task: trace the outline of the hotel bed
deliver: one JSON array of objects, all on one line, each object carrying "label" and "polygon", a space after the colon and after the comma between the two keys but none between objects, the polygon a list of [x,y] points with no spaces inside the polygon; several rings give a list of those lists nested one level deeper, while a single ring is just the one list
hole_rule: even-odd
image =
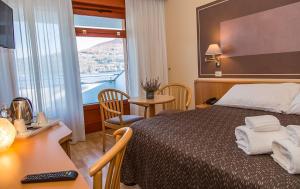
[{"label": "hotel bed", "polygon": [[216,106],[211,108],[196,110],[165,116],[160,116],[137,123],[132,127],[134,135],[128,146],[124,159],[122,170],[121,181],[124,183],[137,183],[142,189],[169,188],[237,188],[243,189],[260,188],[277,188],[300,189],[300,175],[291,175],[274,162],[270,155],[266,155],[248,156],[236,146],[234,131],[237,126],[243,125],[245,117],[269,114],[277,117],[280,121],[282,125],[300,124],[300,116],[296,115],[289,115],[253,110]]}]

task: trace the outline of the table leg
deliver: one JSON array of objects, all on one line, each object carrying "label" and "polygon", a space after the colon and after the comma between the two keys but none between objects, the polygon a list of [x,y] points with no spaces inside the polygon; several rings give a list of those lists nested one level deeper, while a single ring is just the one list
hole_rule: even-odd
[{"label": "table leg", "polygon": [[66,140],[61,142],[60,144],[61,146],[69,157],[70,158],[71,158],[70,143],[71,139],[70,138]]},{"label": "table leg", "polygon": [[150,106],[149,104],[149,117],[154,117],[156,113],[155,110],[155,104],[151,104]]}]

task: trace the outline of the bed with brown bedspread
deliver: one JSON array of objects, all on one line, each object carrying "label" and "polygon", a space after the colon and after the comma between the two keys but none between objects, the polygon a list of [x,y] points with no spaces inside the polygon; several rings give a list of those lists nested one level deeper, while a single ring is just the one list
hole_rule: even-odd
[{"label": "bed with brown bedspread", "polygon": [[269,114],[274,115],[281,121],[282,125],[296,124],[300,125],[300,116],[294,115],[288,115],[252,110],[215,106],[209,109],[195,110],[167,116],[160,116],[136,123],[133,127],[134,135],[127,148],[122,168],[121,179],[122,183],[136,183],[143,189],[171,189],[200,188],[206,189],[213,188],[231,188],[244,189],[261,188],[300,189],[300,175],[290,175],[271,159],[270,155],[248,156],[238,149],[235,140],[234,129],[238,126],[243,125],[245,116],[253,116]]}]

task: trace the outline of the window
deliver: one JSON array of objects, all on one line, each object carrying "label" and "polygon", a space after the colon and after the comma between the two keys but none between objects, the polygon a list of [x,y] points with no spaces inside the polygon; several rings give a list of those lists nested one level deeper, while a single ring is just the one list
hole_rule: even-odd
[{"label": "window", "polygon": [[98,102],[98,94],[102,89],[113,88],[126,91],[125,58],[125,42],[124,19],[100,17],[94,16],[74,15],[74,21],[77,37],[77,44],[79,61],[82,92],[83,103],[86,105],[90,104],[94,104]]},{"label": "window", "polygon": [[98,102],[98,93],[102,90],[106,88],[115,88],[126,92],[125,82],[126,84],[125,73],[124,48],[124,40],[119,38],[90,37],[77,37],[77,42],[79,57],[80,70],[81,82],[83,101],[84,104],[92,104]]}]

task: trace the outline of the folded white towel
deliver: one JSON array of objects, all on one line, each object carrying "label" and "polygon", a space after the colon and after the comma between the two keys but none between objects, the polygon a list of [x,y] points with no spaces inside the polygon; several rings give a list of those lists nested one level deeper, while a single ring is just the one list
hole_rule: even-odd
[{"label": "folded white towel", "polygon": [[235,129],[235,135],[237,140],[236,143],[237,143],[239,148],[243,150],[246,154],[251,155],[264,154],[273,152],[272,151],[272,142],[277,139],[284,139],[288,137],[288,135],[285,127],[281,127],[279,131],[265,132],[256,132],[249,128],[244,126],[240,126]]},{"label": "folded white towel", "polygon": [[287,127],[287,131],[289,135],[289,139],[298,147],[300,147],[300,126],[294,125],[290,125],[288,126]]},{"label": "folded white towel", "polygon": [[257,132],[262,132],[275,131],[279,131],[281,126],[280,122],[275,116],[269,115],[265,115],[261,116],[247,117],[245,119],[246,126],[251,129],[252,129]]},{"label": "folded white towel", "polygon": [[300,174],[300,147],[295,146],[289,139],[285,139],[281,140],[277,140],[273,141],[272,147],[273,153],[272,157],[277,163],[291,174]]}]

